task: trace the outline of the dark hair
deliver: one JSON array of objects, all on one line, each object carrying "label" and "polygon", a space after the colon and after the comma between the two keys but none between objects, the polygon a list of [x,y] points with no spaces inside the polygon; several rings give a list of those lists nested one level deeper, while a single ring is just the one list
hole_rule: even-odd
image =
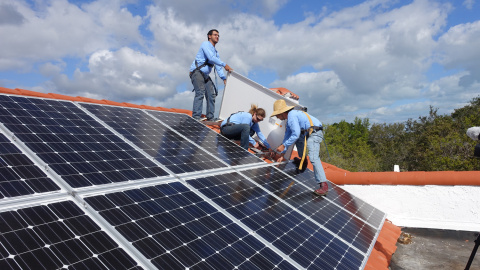
[{"label": "dark hair", "polygon": [[208,36],[214,35],[213,34],[213,32],[215,32],[219,33],[219,31],[215,29],[212,29],[207,33],[207,40],[209,40],[209,37]]}]

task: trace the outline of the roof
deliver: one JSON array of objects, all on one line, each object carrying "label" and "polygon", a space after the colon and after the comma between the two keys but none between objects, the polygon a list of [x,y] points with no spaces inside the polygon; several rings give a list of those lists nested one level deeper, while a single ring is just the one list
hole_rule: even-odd
[{"label": "roof", "polygon": [[[365,269],[388,269],[392,256],[397,248],[396,245],[397,240],[401,232],[400,228],[396,226],[387,220],[384,224],[382,228],[366,265]],[[157,107],[133,104],[124,102],[123,103],[102,99],[104,100],[93,99],[79,96],[75,97],[60,94],[35,92],[30,90],[20,89],[12,89],[0,87],[0,93],[54,99],[103,104],[118,106],[131,107],[145,109],[163,111],[174,112],[192,115],[192,111],[180,109]],[[326,173],[330,181],[330,175],[337,173],[346,175],[349,172],[336,167],[328,163],[322,162]],[[219,125],[210,125],[209,127],[214,131],[219,132]],[[296,152],[293,152],[292,157],[298,156]],[[308,167],[313,170],[311,162]],[[263,159],[267,162],[271,162],[269,159]]]}]

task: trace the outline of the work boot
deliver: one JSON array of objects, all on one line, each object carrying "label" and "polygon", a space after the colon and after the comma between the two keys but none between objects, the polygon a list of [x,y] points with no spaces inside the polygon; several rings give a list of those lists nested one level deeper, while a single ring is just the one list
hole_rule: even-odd
[{"label": "work boot", "polygon": [[314,194],[318,196],[323,196],[327,195],[328,191],[328,186],[326,182],[321,182],[320,184],[320,188],[314,191]]}]

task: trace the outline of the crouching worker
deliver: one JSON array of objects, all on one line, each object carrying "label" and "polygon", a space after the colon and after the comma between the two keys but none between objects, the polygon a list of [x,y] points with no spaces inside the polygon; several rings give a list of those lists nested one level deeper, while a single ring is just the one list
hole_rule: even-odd
[{"label": "crouching worker", "polygon": [[275,101],[272,116],[276,116],[279,120],[287,120],[285,135],[283,142],[276,150],[281,155],[276,162],[282,162],[284,159],[284,154],[290,145],[295,144],[300,157],[304,157],[304,153],[308,148],[308,155],[314,169],[315,181],[321,186],[313,192],[319,196],[325,196],[328,192],[328,188],[326,176],[319,156],[320,144],[323,139],[322,130],[323,130],[321,122],[316,118],[303,111],[298,110],[294,110],[294,106],[287,106],[285,101],[283,99]]},{"label": "crouching worker", "polygon": [[257,106],[252,104],[249,112],[238,112],[231,115],[225,120],[221,124],[221,129],[220,127],[221,134],[229,139],[240,140],[240,144],[244,149],[248,149],[250,143],[253,147],[258,148],[259,144],[251,137],[256,133],[261,142],[265,147],[270,148],[270,146],[267,141],[265,137],[261,132],[258,123],[262,121],[265,117],[265,110],[261,108],[257,108]]}]

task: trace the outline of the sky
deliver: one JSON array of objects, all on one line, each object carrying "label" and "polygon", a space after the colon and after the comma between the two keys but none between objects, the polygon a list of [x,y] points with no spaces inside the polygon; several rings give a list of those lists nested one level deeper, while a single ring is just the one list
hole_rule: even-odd
[{"label": "sky", "polygon": [[[366,1],[344,0],[208,0],[198,1],[176,0],[89,0],[0,0],[0,87],[14,88],[171,108],[192,109],[193,87],[188,76],[189,68],[202,42],[206,40],[208,31],[214,28],[220,31],[220,40],[216,47],[222,60],[240,74],[268,88],[284,87],[300,96],[299,102],[324,123],[331,124],[342,121],[353,122],[355,118],[368,118],[371,123],[397,123],[428,115],[431,106],[438,109],[438,114],[450,114],[454,109],[463,107],[480,94],[480,4],[478,0],[376,0]],[[220,94],[223,90],[223,82],[218,78]],[[245,97],[254,103],[256,97]],[[218,109],[221,98],[217,97]]]}]

